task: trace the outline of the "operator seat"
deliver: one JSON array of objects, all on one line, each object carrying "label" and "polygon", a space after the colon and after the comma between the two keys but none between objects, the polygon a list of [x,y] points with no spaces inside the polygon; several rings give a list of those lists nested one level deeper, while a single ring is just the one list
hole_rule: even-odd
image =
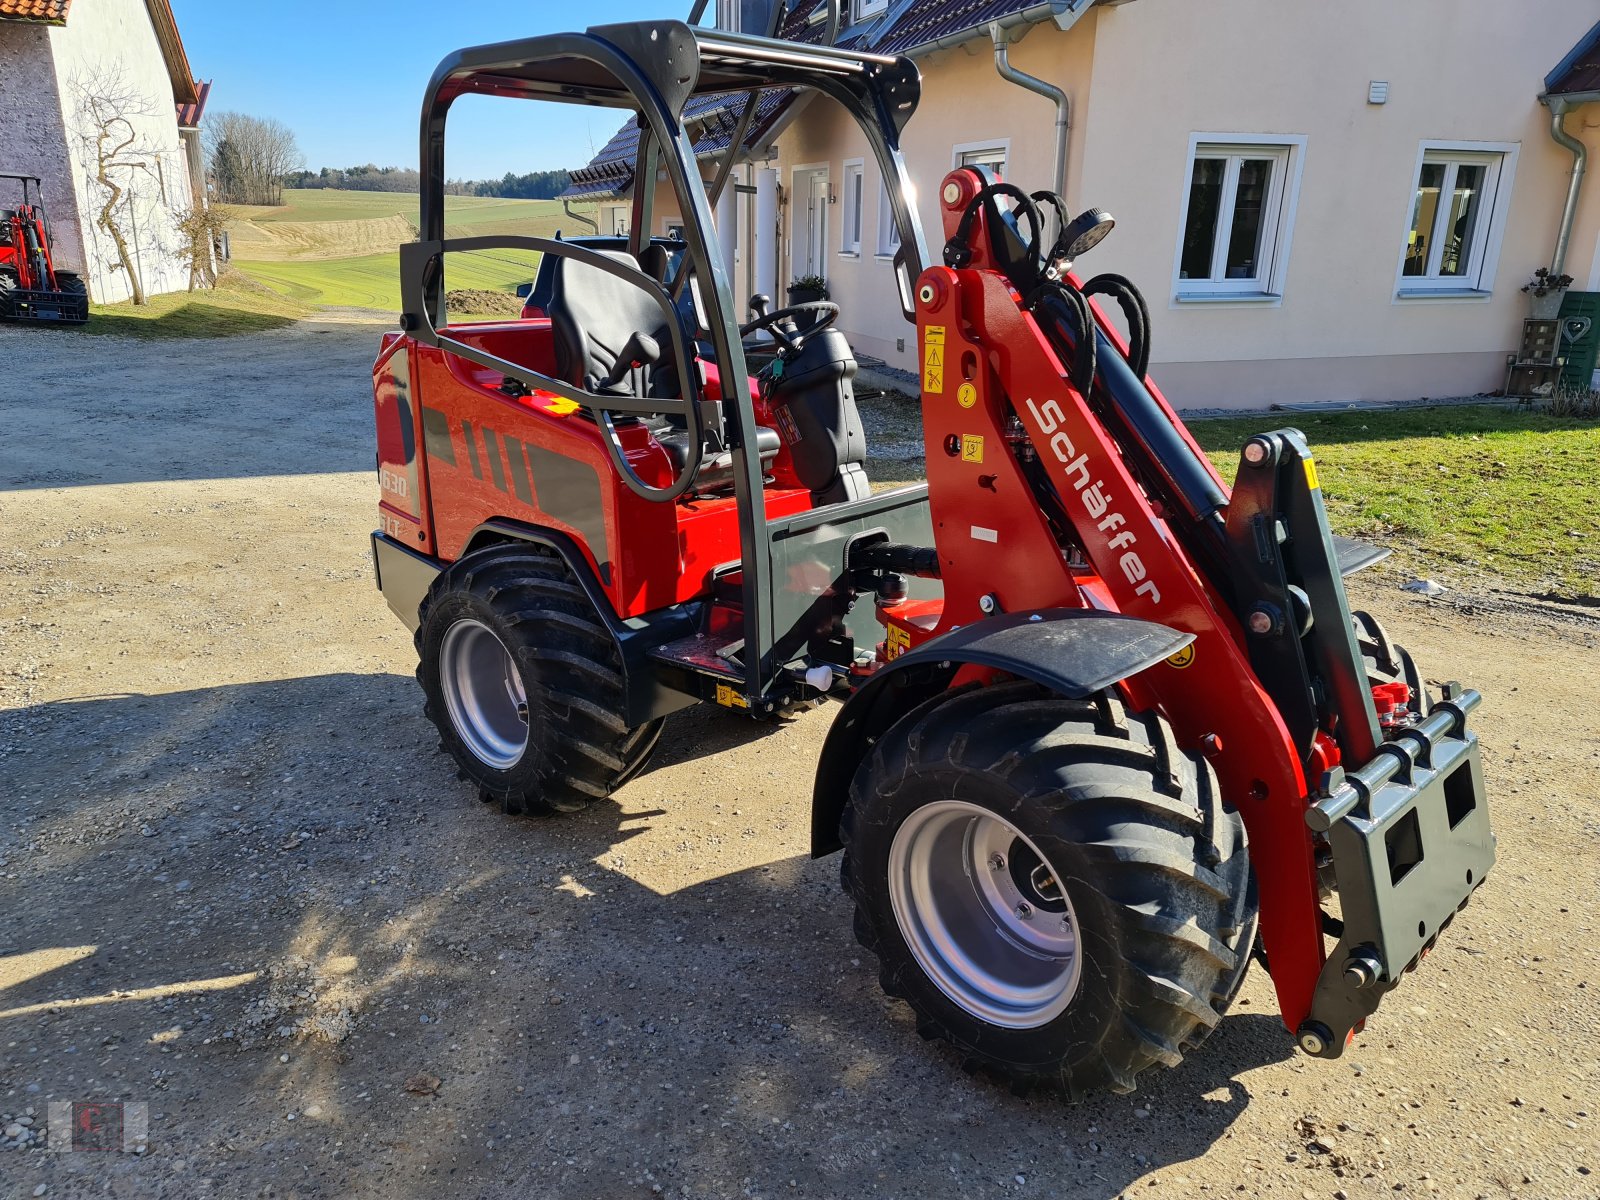
[{"label": "operator seat", "polygon": [[[638,397],[678,398],[680,391],[672,338],[660,305],[641,282],[619,277],[572,257],[562,255],[554,264],[549,315],[553,333],[557,376],[587,391]],[[705,450],[690,492],[703,495],[727,489],[733,482],[732,454],[708,430]],[[665,414],[645,422],[672,462],[674,473],[682,472],[695,450],[681,421]],[[659,362],[628,370],[616,384],[604,389],[600,385],[611,373],[624,347],[636,333],[647,333],[661,349]],[[767,474],[782,445],[777,430],[758,426],[756,433],[763,474]],[[625,252],[604,250],[596,252],[637,274],[641,265]]]}]

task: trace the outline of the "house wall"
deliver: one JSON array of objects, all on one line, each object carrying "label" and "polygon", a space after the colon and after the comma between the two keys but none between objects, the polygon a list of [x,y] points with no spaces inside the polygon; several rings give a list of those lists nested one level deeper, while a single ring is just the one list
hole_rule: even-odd
[{"label": "house wall", "polygon": [[[58,88],[50,46],[49,26],[0,20],[0,165],[0,171],[39,177],[55,237],[54,258],[59,268],[82,272],[84,259],[78,215],[74,204],[73,175],[67,151],[65,129],[56,99]],[[0,185],[0,208],[13,207],[20,199],[20,184],[4,183]]]},{"label": "house wall", "polygon": [[[1529,0],[1513,7],[1491,0],[1355,0],[1344,6],[1296,6],[1291,18],[1274,0],[1139,0],[1116,8],[1095,8],[1069,32],[1037,25],[1010,52],[1015,66],[1065,88],[1073,104],[1066,199],[1074,211],[1096,204],[1116,214],[1118,230],[1081,264],[1087,274],[1118,271],[1139,283],[1153,306],[1153,373],[1174,402],[1185,407],[1258,407],[1273,403],[1452,396],[1499,389],[1528,305],[1519,289],[1536,266],[1549,264],[1572,159],[1549,139],[1549,112],[1535,100],[1545,75],[1594,23],[1588,0]],[[1175,278],[1192,134],[1303,137],[1302,169],[1282,293],[1264,301],[1178,301]],[[1424,140],[1508,143],[1517,151],[1507,216],[1485,297],[1400,298],[1397,277],[1411,214],[1419,152]],[[950,167],[952,146],[997,136],[1010,138],[1009,179],[1030,190],[1046,186],[1053,153],[1051,104],[998,78],[988,40],[921,58],[925,97],[905,136],[932,262],[944,243],[932,190]],[[888,262],[839,256],[836,205],[830,213],[830,286],[844,309],[840,323],[860,350],[906,369],[916,366],[897,341],[913,334],[900,317]],[[798,164],[827,163],[837,191],[843,160],[864,155],[864,144],[837,107],[819,97],[777,143],[786,199]],[[1565,270],[1600,290],[1600,178],[1589,180]],[[1599,105],[1569,117],[1568,127],[1600,157]],[[878,171],[867,162],[868,233],[874,235]],[[1367,104],[1372,79],[1391,83],[1386,105]],[[785,263],[792,252],[792,208],[783,210]]]},{"label": "house wall", "polygon": [[[995,70],[992,43],[982,39],[920,59],[924,91],[919,109],[904,133],[903,150],[912,179],[918,183],[917,207],[927,243],[930,264],[940,262],[944,238],[937,202],[937,185],[951,169],[954,146],[993,140],[1009,142],[1008,180],[1030,191],[1052,186],[1055,107],[1047,100],[1001,80]],[[784,282],[792,277],[794,169],[800,165],[826,164],[837,196],[845,160],[864,157],[866,193],[862,253],[858,258],[839,253],[843,230],[838,203],[829,208],[829,279],[831,297],[842,306],[839,324],[857,349],[903,369],[915,369],[915,328],[902,319],[891,260],[875,255],[882,174],[867,152],[865,138],[839,104],[817,96],[778,142],[778,165],[785,198],[780,214],[784,240]],[[1035,27],[1009,49],[1011,64],[1068,91],[1075,130],[1090,119],[1090,87],[1098,10],[1091,10],[1068,35],[1050,27]],[[1075,135],[1068,144],[1068,202],[1080,206],[1083,138]]]},{"label": "house wall", "polygon": [[[1114,211],[1120,227],[1083,265],[1093,271],[1120,271],[1141,284],[1154,308],[1153,373],[1176,402],[1192,406],[1255,406],[1276,401],[1394,399],[1467,394],[1500,388],[1527,309],[1520,288],[1535,267],[1549,263],[1573,159],[1549,139],[1549,112],[1535,101],[1545,75],[1594,23],[1595,11],[1585,0],[1525,0],[1511,7],[1495,0],[1357,0],[1338,6],[1296,6],[1292,21],[1273,0],[1142,0],[1101,13],[1091,79],[1096,108],[1084,135],[1084,199]],[[1173,286],[1191,133],[1304,135],[1303,176],[1282,303],[1219,304],[1176,301]],[[1519,152],[1505,233],[1487,299],[1398,299],[1396,278],[1411,213],[1419,148],[1424,139],[1514,143]],[[1584,286],[1594,261],[1600,203],[1591,181],[1566,268]],[[1594,148],[1600,147],[1592,108],[1569,118],[1569,127]],[[1387,104],[1367,103],[1370,80],[1390,81]]]},{"label": "house wall", "polygon": [[70,133],[66,141],[85,239],[86,275],[93,298],[102,303],[126,299],[133,293],[110,236],[94,223],[107,192],[96,180],[94,133],[79,101],[85,84],[107,91],[113,82],[122,84],[137,99],[128,111],[151,171],[119,170],[114,175],[127,192],[117,214],[148,294],[186,289],[189,277],[175,223],[194,201],[175,116],[172,85],[144,0],[99,0],[73,6],[67,26],[49,30],[60,106]]}]

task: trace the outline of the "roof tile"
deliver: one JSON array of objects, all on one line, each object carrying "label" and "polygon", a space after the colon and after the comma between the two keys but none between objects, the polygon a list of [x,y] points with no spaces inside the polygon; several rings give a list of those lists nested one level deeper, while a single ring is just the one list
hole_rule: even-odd
[{"label": "roof tile", "polygon": [[61,24],[66,22],[71,0],[0,0],[0,20],[34,21]]}]

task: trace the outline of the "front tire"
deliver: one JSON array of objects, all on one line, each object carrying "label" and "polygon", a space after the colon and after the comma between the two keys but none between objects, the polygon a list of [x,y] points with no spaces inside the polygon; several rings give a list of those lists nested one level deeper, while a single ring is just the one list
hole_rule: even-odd
[{"label": "front tire", "polygon": [[631,729],[625,720],[626,696],[622,663],[615,641],[586,593],[563,560],[527,546],[495,546],[466,556],[438,576],[422,604],[416,642],[419,655],[418,677],[426,697],[425,713],[439,729],[442,747],[454,757],[462,777],[478,786],[481,797],[511,813],[576,812],[605,797],[642,770],[662,731],[660,719]]},{"label": "front tire", "polygon": [[1019,1091],[1045,1085],[1075,1098],[1092,1089],[1132,1092],[1138,1073],[1157,1063],[1173,1066],[1219,1022],[1246,969],[1257,922],[1244,831],[1237,814],[1224,809],[1211,768],[1178,752],[1164,722],[1155,714],[1130,714],[1112,694],[1070,701],[1026,682],[946,693],[908,715],[885,735],[856,775],[842,827],[844,885],[856,904],[856,936],[879,957],[882,988],[913,1007],[923,1036],[953,1042],[970,1065],[997,1073]]}]

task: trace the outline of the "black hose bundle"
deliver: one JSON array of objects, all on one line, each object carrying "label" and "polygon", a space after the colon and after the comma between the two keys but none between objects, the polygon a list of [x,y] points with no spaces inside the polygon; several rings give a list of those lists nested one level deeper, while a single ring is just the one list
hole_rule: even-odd
[{"label": "black hose bundle", "polygon": [[1147,377],[1150,351],[1149,338],[1150,316],[1146,302],[1138,288],[1127,278],[1118,274],[1106,273],[1093,278],[1081,286],[1083,296],[1106,295],[1116,300],[1121,308],[1129,327],[1129,346],[1127,360],[1135,375],[1142,381]]}]

